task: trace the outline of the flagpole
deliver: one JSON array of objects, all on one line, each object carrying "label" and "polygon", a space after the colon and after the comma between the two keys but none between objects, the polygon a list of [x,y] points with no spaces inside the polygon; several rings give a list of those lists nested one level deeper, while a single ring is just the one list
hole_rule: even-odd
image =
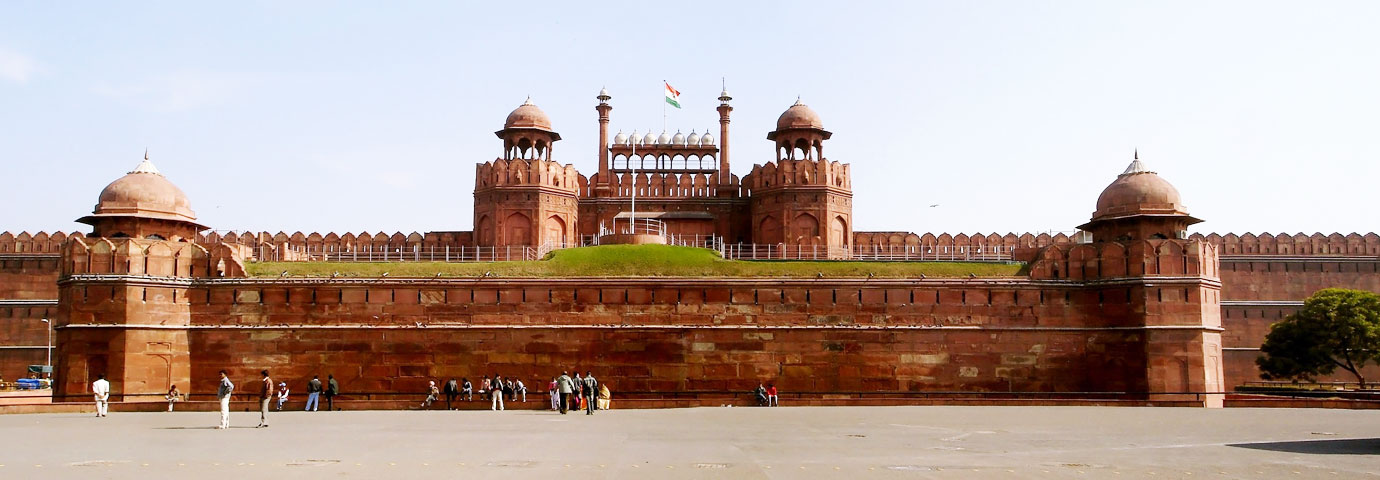
[{"label": "flagpole", "polygon": [[[663,108],[663,133],[665,133],[667,129],[667,108],[666,106],[668,102],[664,101],[662,102]],[[669,85],[667,81],[663,80],[664,85],[664,89],[668,87]]]}]

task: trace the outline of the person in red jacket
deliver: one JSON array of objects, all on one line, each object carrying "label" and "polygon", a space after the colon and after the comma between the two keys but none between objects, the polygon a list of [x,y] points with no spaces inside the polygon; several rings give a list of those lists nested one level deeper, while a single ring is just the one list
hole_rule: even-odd
[{"label": "person in red jacket", "polygon": [[772,384],[768,384],[767,393],[768,402],[768,406],[779,406],[779,402],[777,392],[777,388]]}]

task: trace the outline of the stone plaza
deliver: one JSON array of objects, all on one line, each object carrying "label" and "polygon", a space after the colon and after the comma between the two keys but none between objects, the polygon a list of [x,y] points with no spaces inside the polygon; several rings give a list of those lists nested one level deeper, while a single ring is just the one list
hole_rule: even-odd
[{"label": "stone plaza", "polygon": [[78,413],[1,416],[0,478],[146,478],[150,477],[235,478],[270,476],[278,478],[417,478],[438,476],[551,478],[1108,478],[1380,478],[1380,426],[1373,411],[1332,409],[1033,407],[789,407],[776,408],[706,408],[602,411],[593,416],[537,411],[361,411],[272,413],[268,429],[256,429],[256,412],[233,412],[230,431],[215,430],[217,412],[113,413],[105,419]]}]

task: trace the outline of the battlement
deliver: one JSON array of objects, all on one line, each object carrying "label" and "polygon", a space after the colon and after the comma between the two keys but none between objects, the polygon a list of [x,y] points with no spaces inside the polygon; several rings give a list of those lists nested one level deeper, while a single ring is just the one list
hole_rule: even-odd
[{"label": "battlement", "polygon": [[578,193],[580,185],[588,182],[579,173],[575,167],[569,164],[563,165],[556,161],[534,159],[530,160],[516,158],[509,160],[500,158],[490,162],[484,162],[476,166],[475,188],[476,192],[497,187],[528,186],[538,186],[565,191],[573,196]]},{"label": "battlement", "polygon": [[[716,189],[718,185],[718,173],[712,173],[693,171],[678,172],[656,171],[639,171],[635,174],[628,172],[618,172],[610,173],[609,183],[613,188],[612,197],[630,197],[635,187],[639,198],[708,198],[716,196]],[[583,198],[592,198],[596,196],[591,186],[601,184],[599,174],[595,174],[588,185],[583,185],[579,195]],[[739,183],[739,177],[730,175],[727,185],[731,188],[736,188]]]},{"label": "battlement", "polygon": [[1126,244],[1111,242],[1084,244],[1058,244],[1045,247],[1036,254],[1030,266],[1031,279],[1044,280],[1068,280],[1079,281],[1114,278],[1152,276],[1195,276],[1213,278],[1218,278],[1217,246],[1197,240],[1144,240]]},{"label": "battlement", "polygon": [[0,232],[0,254],[25,254],[46,253],[51,254],[60,253],[62,245],[68,238],[84,238],[84,234],[77,232],[57,232],[50,234],[41,231],[32,235],[27,232],[22,232],[17,235],[10,232]]},{"label": "battlement", "polygon": [[[834,187],[851,190],[851,178],[850,165],[826,160],[817,161],[805,159],[801,160],[782,159],[777,161],[754,166],[751,171],[743,180],[744,188],[748,190],[759,190],[791,186],[813,185]],[[821,179],[820,162],[828,162],[828,176]]]},{"label": "battlement", "polygon": [[[1380,256],[1380,236],[1375,233],[1343,235],[1339,233],[1306,235],[1301,233],[1293,235],[1264,233],[1259,235],[1248,233],[1242,235],[1213,233],[1205,235],[1196,233],[1188,236],[1188,240],[1200,241],[1216,246],[1220,255],[1334,256]],[[940,234],[891,231],[887,232],[854,232],[853,241],[855,245],[897,248],[912,248],[946,252],[950,249],[966,251],[990,251],[995,248],[1005,251],[1044,248],[1053,245],[1087,242],[1081,232],[1072,236],[1062,233],[985,234]]]},{"label": "battlement", "polygon": [[88,274],[140,275],[168,277],[246,277],[244,262],[252,256],[248,246],[225,243],[206,245],[194,243],[159,240],[124,238],[72,238],[62,248],[61,276]]}]

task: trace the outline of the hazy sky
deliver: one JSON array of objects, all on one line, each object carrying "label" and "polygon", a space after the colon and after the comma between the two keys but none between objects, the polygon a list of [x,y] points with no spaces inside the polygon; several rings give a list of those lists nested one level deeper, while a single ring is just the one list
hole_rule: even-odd
[{"label": "hazy sky", "polygon": [[612,131],[661,129],[663,78],[681,90],[684,109],[670,113],[671,132],[718,128],[714,108],[722,77],[734,98],[732,171],[739,176],[774,157],[766,136],[780,113],[800,96],[835,134],[824,149],[829,159],[852,164],[855,229],[975,233],[1068,230],[1088,220],[1100,191],[1130,162],[1133,151],[1178,188],[1202,232],[1377,231],[1376,186],[1380,171],[1380,2],[836,2],[398,2],[17,2],[0,3],[0,230],[90,230],[72,220],[90,212],[102,187],[135,167],[147,147],[156,166],[188,194],[201,221],[218,229],[320,232],[470,230],[475,164],[502,154],[494,132],[527,95],[549,114],[564,140],[555,145],[554,158],[589,174],[597,170],[596,92],[604,85],[613,94]]}]

